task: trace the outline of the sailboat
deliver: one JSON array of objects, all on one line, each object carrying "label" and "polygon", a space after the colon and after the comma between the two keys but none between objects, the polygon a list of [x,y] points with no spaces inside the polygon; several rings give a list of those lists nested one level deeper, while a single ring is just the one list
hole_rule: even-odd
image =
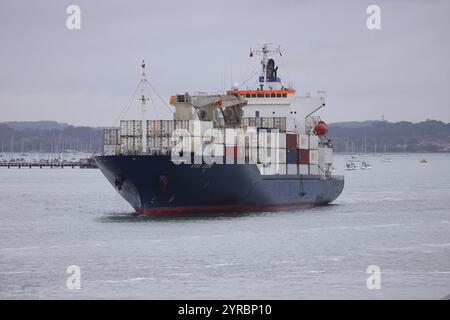
[{"label": "sailboat", "polygon": [[392,162],[392,158],[391,160],[390,158],[386,156],[386,143],[384,146],[384,155],[381,160],[384,162]]}]

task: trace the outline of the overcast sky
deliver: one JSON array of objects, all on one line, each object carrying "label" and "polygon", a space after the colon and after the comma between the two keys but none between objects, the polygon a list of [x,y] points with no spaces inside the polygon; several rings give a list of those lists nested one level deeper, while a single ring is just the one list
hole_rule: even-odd
[{"label": "overcast sky", "polygon": [[[320,114],[327,122],[380,119],[382,114],[390,121],[421,121],[429,118],[450,122],[450,1],[445,0],[299,1],[236,1],[232,0],[220,1],[110,1],[32,1],[0,0],[0,121],[23,120],[54,120],[80,125],[111,126],[127,102],[139,80],[141,59],[146,58],[149,80],[164,98],[174,93],[201,91],[215,92],[234,82],[242,83],[258,65],[258,59],[248,57],[249,48],[267,41],[282,48],[283,57],[275,57],[279,67],[279,76],[285,81],[294,83],[299,95],[324,89],[327,93],[327,108]],[[371,3],[381,6],[381,30],[369,31],[366,26],[366,9]],[[81,7],[81,30],[66,29],[67,8],[71,3]],[[153,96],[158,115],[164,115],[165,107]]]}]

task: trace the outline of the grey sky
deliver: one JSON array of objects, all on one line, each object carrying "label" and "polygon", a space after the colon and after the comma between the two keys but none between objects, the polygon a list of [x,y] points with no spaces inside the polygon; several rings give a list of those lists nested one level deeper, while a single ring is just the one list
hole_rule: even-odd
[{"label": "grey sky", "polygon": [[[233,82],[242,82],[258,66],[258,59],[248,57],[249,48],[266,41],[282,47],[283,57],[278,59],[280,76],[286,81],[293,82],[299,94],[323,90],[327,92],[327,109],[321,114],[327,122],[354,120],[379,119],[383,113],[389,121],[437,119],[450,122],[450,18],[450,1],[395,1],[241,1],[170,1],[23,1],[1,0],[0,5],[0,121],[19,120],[54,120],[77,124],[107,126],[112,124],[128,100],[139,80],[139,66],[142,58],[146,59],[150,81],[164,97],[180,92],[206,91],[213,92],[229,86],[232,73]],[[66,28],[66,7],[74,3],[81,7],[82,30],[72,32]],[[366,7],[377,3],[381,8],[382,30],[370,32],[366,27]],[[153,96],[159,115],[165,114],[165,107]]]}]

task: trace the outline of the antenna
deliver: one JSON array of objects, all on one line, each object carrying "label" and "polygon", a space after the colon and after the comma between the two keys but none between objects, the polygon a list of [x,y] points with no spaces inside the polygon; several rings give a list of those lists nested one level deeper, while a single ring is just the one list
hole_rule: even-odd
[{"label": "antenna", "polygon": [[254,54],[257,54],[262,55],[261,63],[262,69],[262,76],[264,80],[264,89],[267,85],[267,71],[268,55],[271,54],[280,54],[281,56],[281,51],[280,47],[276,48],[272,47],[270,47],[271,43],[263,43],[261,49],[250,49],[250,57],[253,57]]}]

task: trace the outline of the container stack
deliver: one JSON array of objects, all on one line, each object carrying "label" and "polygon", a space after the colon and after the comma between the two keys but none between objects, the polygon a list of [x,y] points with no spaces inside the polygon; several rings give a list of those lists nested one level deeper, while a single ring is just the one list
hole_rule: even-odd
[{"label": "container stack", "polygon": [[120,120],[120,154],[138,154],[142,152],[142,121],[138,120]]},{"label": "container stack", "polygon": [[120,152],[120,128],[108,128],[103,130],[103,154],[106,155],[118,155]]},{"label": "container stack", "polygon": [[161,153],[168,153],[173,144],[171,137],[172,133],[175,128],[175,120],[147,120],[147,135],[146,133],[147,141],[147,148],[148,152],[152,153],[156,152]]},{"label": "container stack", "polygon": [[241,127],[246,128],[246,127],[267,128],[272,128],[277,129],[281,132],[286,132],[287,127],[286,126],[287,122],[286,117],[246,117],[241,119]]}]

